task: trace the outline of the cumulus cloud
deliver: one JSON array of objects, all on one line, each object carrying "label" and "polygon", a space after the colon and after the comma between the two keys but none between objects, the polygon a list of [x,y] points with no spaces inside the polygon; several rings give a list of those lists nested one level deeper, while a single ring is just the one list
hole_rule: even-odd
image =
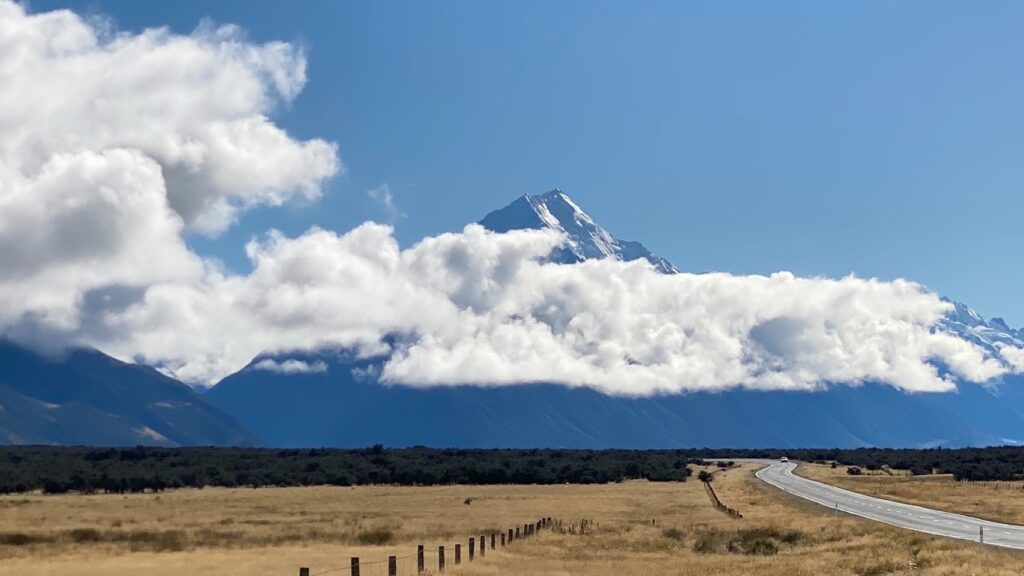
[{"label": "cumulus cloud", "polygon": [[66,10],[32,15],[16,2],[0,1],[0,207],[0,325],[27,323],[68,330],[81,321],[82,306],[92,291],[112,286],[147,286],[164,281],[197,282],[208,264],[187,249],[181,235],[189,231],[217,233],[230,225],[240,211],[258,204],[278,205],[294,197],[316,198],[324,180],[340,171],[335,145],[321,140],[295,141],[267,118],[277,103],[293,100],[305,82],[305,60],[302,51],[286,43],[251,44],[234,27],[203,24],[187,37],[159,28],[135,34],[118,33]]},{"label": "cumulus cloud", "polygon": [[253,369],[272,372],[287,375],[301,374],[324,373],[328,372],[328,365],[323,361],[310,362],[294,359],[288,359],[280,362],[270,358],[261,360],[253,365]]},{"label": "cumulus cloud", "polygon": [[999,345],[999,353],[1008,364],[1017,372],[1024,372],[1024,349],[1006,344]]},{"label": "cumulus cloud", "polygon": [[[31,332],[99,348],[118,357],[151,363],[188,382],[213,383],[265,353],[349,348],[382,361],[354,375],[367,380],[422,386],[469,384],[492,386],[538,382],[590,387],[614,394],[641,395],[739,387],[805,390],[831,383],[885,382],[908,392],[952,389],[955,379],[979,383],[1024,368],[1024,350],[1008,345],[993,353],[936,326],[952,306],[913,282],[795,277],[785,272],[767,276],[660,274],[645,261],[603,260],[564,265],[543,261],[564,239],[553,231],[529,230],[497,234],[475,225],[401,249],[389,226],[367,223],[343,234],[315,228],[295,238],[272,231],[246,245],[253,271],[234,275],[188,249],[183,234],[221,232],[248,207],[318,197],[324,180],[341,170],[334,145],[320,140],[296,141],[268,120],[275,106],[295,98],[306,80],[302,51],[286,43],[250,44],[236,28],[204,24],[187,37],[159,29],[130,34],[100,30],[69,11],[29,15],[22,6],[0,0],[0,241],[0,332],[7,335]],[[318,361],[264,359],[254,368],[293,374],[327,369]],[[388,188],[370,194],[397,211]]]},{"label": "cumulus cloud", "polygon": [[214,381],[261,352],[355,346],[365,355],[385,354],[379,381],[424,386],[461,384],[494,385],[541,381],[592,387],[612,394],[643,395],[736,387],[807,390],[829,383],[885,382],[905,391],[944,391],[955,387],[954,378],[982,383],[1012,368],[956,335],[932,329],[951,305],[914,283],[854,278],[799,278],[787,273],[764,276],[660,274],[644,261],[624,262],[604,260],[565,265],[541,261],[562,239],[551,231],[531,230],[497,234],[472,224],[460,232],[428,238],[403,251],[387,226],[367,223],[343,235],[318,229],[293,239],[274,232],[247,247],[255,269],[249,276],[208,276],[199,284],[164,283],[151,288],[143,301],[109,318],[107,349],[161,363],[177,375],[194,380]]}]

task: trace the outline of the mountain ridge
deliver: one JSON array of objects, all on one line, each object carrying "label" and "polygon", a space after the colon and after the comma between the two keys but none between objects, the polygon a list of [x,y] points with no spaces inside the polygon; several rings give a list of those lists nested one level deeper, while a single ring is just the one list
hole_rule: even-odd
[{"label": "mountain ridge", "polygon": [[533,195],[525,194],[503,208],[488,213],[479,223],[489,230],[501,233],[519,229],[553,229],[565,235],[566,245],[555,250],[549,257],[550,261],[566,264],[580,262],[588,259],[610,257],[625,261],[645,259],[661,272],[670,274],[680,272],[670,261],[654,254],[640,242],[620,240],[598,224],[561,189],[556,188],[546,193]]}]

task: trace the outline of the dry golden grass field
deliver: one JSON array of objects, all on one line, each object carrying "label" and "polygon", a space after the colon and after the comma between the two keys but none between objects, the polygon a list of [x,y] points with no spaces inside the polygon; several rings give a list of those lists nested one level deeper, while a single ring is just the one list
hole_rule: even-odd
[{"label": "dry golden grass field", "polygon": [[[309,566],[313,575],[328,570],[347,575],[350,556],[363,558],[362,576],[385,576],[387,555],[412,556],[418,543],[426,545],[428,573],[436,573],[436,547],[446,545],[450,574],[459,575],[768,575],[895,574],[999,576],[1022,573],[1024,554],[919,534],[855,518],[835,515],[830,511],[792,498],[753,478],[750,465],[717,474],[714,484],[723,502],[743,512],[744,519],[732,519],[712,508],[700,482],[654,483],[635,481],[606,485],[212,489],[171,491],[156,495],[30,495],[0,497],[0,574],[23,576],[297,576],[299,566]],[[596,523],[586,535],[548,530],[467,564],[467,538],[533,521],[547,515],[569,524],[587,518]],[[454,543],[463,544],[463,565],[451,566]],[[414,557],[399,562],[400,574],[414,573]]]},{"label": "dry golden grass field", "polygon": [[1016,524],[1024,524],[1024,482],[957,482],[949,475],[910,476],[906,471],[896,470],[863,471],[861,476],[847,475],[845,465],[833,469],[827,465],[800,463],[796,474],[861,493],[991,520]]}]

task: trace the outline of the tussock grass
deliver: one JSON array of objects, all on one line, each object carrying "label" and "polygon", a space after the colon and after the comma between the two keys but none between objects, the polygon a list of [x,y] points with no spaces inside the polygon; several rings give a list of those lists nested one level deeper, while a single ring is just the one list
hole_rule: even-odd
[{"label": "tussock grass", "polygon": [[[745,465],[716,474],[715,487],[723,500],[744,511],[744,519],[730,519],[711,507],[700,483],[653,483],[638,481],[586,486],[473,486],[473,505],[465,506],[467,487],[329,487],[183,490],[154,495],[20,495],[15,506],[0,498],[0,576],[102,576],[139,573],[156,576],[245,574],[249,576],[294,576],[302,565],[315,572],[340,567],[353,555],[369,562],[414,555],[418,543],[427,547],[427,567],[436,571],[436,546],[445,544],[452,576],[621,576],[625,574],[794,576],[799,574],[855,576],[892,573],[937,576],[968,574],[1007,576],[1018,573],[1024,553],[980,547],[974,544],[918,534],[834,513],[820,506],[797,500],[752,478],[752,467]],[[495,551],[488,546],[485,560],[451,566],[453,544],[461,542],[465,559],[468,538],[515,528],[544,516],[560,518],[564,527],[588,518],[591,524],[585,534],[553,530]],[[414,564],[399,563],[399,574],[412,576]],[[368,564],[363,576],[375,576]]]},{"label": "tussock grass", "polygon": [[902,572],[908,569],[908,566],[889,560],[885,560],[880,562],[870,563],[863,567],[855,570],[857,576],[885,576]]}]

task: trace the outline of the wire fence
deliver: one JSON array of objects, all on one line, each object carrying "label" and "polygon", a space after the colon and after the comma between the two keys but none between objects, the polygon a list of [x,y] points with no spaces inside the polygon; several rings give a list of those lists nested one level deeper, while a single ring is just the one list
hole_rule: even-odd
[{"label": "wire fence", "polygon": [[742,518],[742,514],[738,511],[722,503],[715,492],[710,482],[703,482],[706,491],[714,507],[733,518],[740,519]]},{"label": "wire fence", "polygon": [[419,544],[414,553],[403,555],[393,555],[384,560],[367,561],[359,557],[351,557],[348,565],[329,568],[313,572],[307,567],[299,567],[299,576],[339,575],[344,576],[414,576],[441,573],[465,562],[484,560],[488,554],[504,548],[515,542],[527,539],[537,534],[542,530],[551,528],[554,522],[550,516],[531,523],[501,531],[491,531],[475,536],[469,536],[464,543],[444,544],[431,549]]}]

